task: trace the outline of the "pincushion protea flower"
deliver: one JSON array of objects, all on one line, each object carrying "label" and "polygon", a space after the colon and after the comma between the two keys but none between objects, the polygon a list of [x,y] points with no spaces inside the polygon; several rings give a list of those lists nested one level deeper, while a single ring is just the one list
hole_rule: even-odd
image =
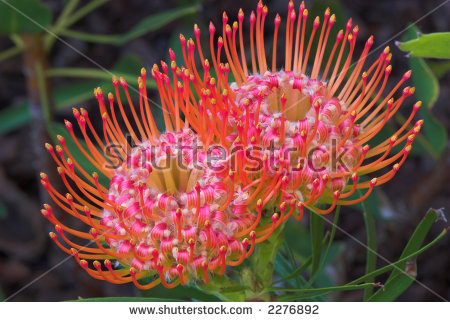
[{"label": "pincushion protea flower", "polygon": [[[45,173],[41,174],[41,182],[58,206],[90,227],[89,233],[70,228],[57,219],[50,205],[43,205],[42,214],[53,223],[63,243],[58,238],[57,234],[51,232],[50,236],[62,250],[75,257],[78,262],[92,277],[118,284],[133,282],[138,288],[149,289],[160,283],[169,288],[186,283],[189,279],[201,277],[205,283],[209,282],[209,270],[224,275],[226,265],[233,266],[239,265],[253,252],[255,245],[267,239],[276,227],[277,214],[271,229],[257,235],[254,230],[261,215],[261,202],[257,204],[258,216],[249,210],[248,193],[243,193],[239,181],[223,159],[219,158],[220,150],[207,151],[199,136],[190,129],[187,116],[183,122],[179,113],[165,114],[166,133],[159,133],[146,98],[146,72],[143,68],[139,79],[140,99],[140,118],[133,106],[125,80],[113,78],[117,102],[123,121],[131,136],[133,148],[127,149],[127,139],[120,129],[112,92],[108,94],[109,112],[101,88],[94,90],[103,120],[103,142],[93,126],[85,109],[72,109],[86,144],[87,151],[75,135],[73,125],[68,121],[64,122],[73,140],[84,155],[110,181],[108,189],[101,184],[97,173],[88,174],[73,157],[62,136],[58,136],[59,145],[54,147],[46,143],[46,148],[58,165],[58,171],[69,193],[64,196],[53,187]],[[119,82],[125,92],[133,117],[135,128],[128,118],[120,98]],[[88,244],[76,244],[65,233],[90,241]],[[143,286],[138,280],[153,275],[153,280]],[[120,159],[120,165],[114,165]],[[95,139],[96,146],[90,137]]]},{"label": "pincushion protea flower", "polygon": [[[413,94],[415,89],[409,86],[399,89],[410,76],[411,71],[406,72],[400,81],[390,90],[385,88],[391,71],[389,47],[385,48],[373,64],[363,69],[374,39],[370,36],[358,60],[352,64],[358,32],[358,26],[353,27],[351,18],[344,29],[338,32],[335,40],[328,37],[336,19],[327,8],[321,25],[319,16],[313,20],[311,35],[306,35],[308,12],[302,1],[297,11],[291,1],[288,6],[285,34],[280,35],[281,17],[277,14],[275,18],[271,61],[266,58],[265,27],[268,8],[259,2],[255,13],[250,13],[249,54],[244,43],[244,13],[239,9],[238,20],[230,24],[227,14],[223,12],[221,33],[215,41],[216,28],[211,21],[209,28],[210,61],[205,55],[200,42],[200,30],[196,24],[194,28],[195,41],[180,35],[185,67],[177,68],[174,55],[171,51],[171,68],[175,79],[174,86],[178,91],[169,86],[169,67],[162,61],[162,73],[157,65],[152,69],[163,102],[176,112],[178,106],[190,118],[192,128],[207,142],[220,143],[231,151],[243,151],[235,173],[245,184],[244,190],[257,189],[249,203],[261,200],[263,206],[278,204],[284,221],[290,216],[283,216],[286,208],[300,220],[305,206],[318,214],[328,214],[337,205],[349,205],[357,203],[368,197],[374,187],[389,181],[403,164],[422,125],[422,120],[409,127],[422,102],[417,102],[406,121],[393,136],[372,147],[367,144],[397,112],[405,99]],[[360,181],[358,177],[387,168],[381,176]],[[245,157],[254,152],[260,158],[262,165],[256,169],[253,165],[255,157]],[[278,54],[278,41],[282,36],[284,40],[284,55]],[[405,144],[400,152],[390,156],[391,149],[400,144]],[[277,68],[277,59],[280,55],[284,58],[281,70]],[[315,205],[321,203],[331,204],[327,209],[319,209]],[[368,189],[359,197],[352,197],[359,189]],[[329,56],[324,56],[327,48],[331,49]],[[211,65],[217,78],[211,76]],[[311,46],[316,39],[318,47]],[[235,81],[229,83],[230,74]],[[349,53],[344,57],[346,47]],[[251,65],[246,62],[250,56]],[[197,66],[196,59],[202,64]],[[291,210],[298,206],[298,211]]]},{"label": "pincushion protea flower", "polygon": [[[114,94],[108,94],[109,111],[100,88],[95,91],[103,119],[103,141],[95,130],[85,110],[73,110],[87,147],[86,151],[76,137],[70,122],[65,121],[72,138],[88,160],[105,176],[110,179],[109,187],[101,186],[98,175],[87,173],[73,157],[62,137],[57,137],[61,146],[45,145],[59,166],[58,170],[69,192],[65,197],[54,189],[46,175],[42,173],[42,182],[57,205],[92,228],[87,233],[67,227],[56,218],[50,206],[46,204],[42,212],[55,226],[57,232],[70,249],[62,244],[55,233],[49,234],[59,247],[76,258],[80,264],[92,277],[118,284],[132,282],[139,288],[148,289],[160,283],[169,288],[197,277],[209,281],[208,270],[224,274],[226,265],[238,265],[251,254],[256,244],[265,240],[292,215],[301,221],[305,206],[318,214],[330,213],[337,204],[347,205],[359,202],[368,196],[374,187],[390,180],[404,162],[423,121],[407,128],[422,103],[416,103],[408,119],[392,137],[373,147],[366,145],[397,112],[404,100],[414,92],[414,88],[405,87],[398,98],[393,98],[410,75],[410,71],[383,97],[391,69],[389,47],[385,49],[374,63],[362,71],[373,40],[370,36],[358,61],[351,67],[358,29],[350,20],[334,41],[328,39],[336,17],[327,10],[321,27],[319,17],[314,20],[311,35],[306,36],[308,12],[302,3],[297,12],[290,1],[288,8],[283,69],[277,70],[277,45],[281,21],[280,15],[275,16],[271,69],[266,57],[264,31],[268,8],[259,2],[256,13],[250,15],[250,50],[251,70],[247,64],[243,32],[244,13],[239,10],[238,21],[230,25],[224,12],[222,32],[215,46],[215,26],[210,24],[210,61],[205,57],[200,42],[200,28],[194,26],[195,40],[180,36],[185,67],[177,67],[174,52],[170,50],[170,65],[153,66],[152,73],[161,98],[166,133],[160,133],[152,116],[146,93],[146,71],[142,69],[139,81],[140,101],[138,110],[134,108],[125,80],[113,78],[120,118],[114,105]],[[119,94],[119,84],[123,87],[135,124],[129,120]],[[123,122],[135,146],[129,151],[119,150],[128,143],[119,125]],[[358,183],[359,176],[388,168],[382,176]],[[91,241],[96,247],[79,245],[70,240],[65,233]],[[392,147],[404,144],[402,151],[390,156]],[[359,189],[368,189],[361,197],[349,199]],[[143,285],[138,280],[148,276],[155,276],[150,283]],[[191,148],[196,142],[203,147],[198,154]],[[318,209],[318,203],[330,203],[328,209]],[[328,58],[324,54],[327,46],[333,47]],[[113,168],[114,159],[123,161],[119,167]],[[317,33],[319,45],[311,47]],[[349,47],[349,54],[343,58],[344,48]],[[272,215],[273,205],[281,211]]]}]

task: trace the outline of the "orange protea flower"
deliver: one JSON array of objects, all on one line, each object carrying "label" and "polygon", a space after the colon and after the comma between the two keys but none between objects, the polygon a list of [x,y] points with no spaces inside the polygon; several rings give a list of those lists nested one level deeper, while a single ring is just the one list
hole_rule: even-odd
[{"label": "orange protea flower", "polygon": [[[199,277],[209,282],[209,270],[224,274],[226,265],[238,265],[253,252],[255,245],[265,240],[292,215],[301,221],[305,207],[320,214],[330,213],[337,205],[355,204],[368,197],[374,187],[390,180],[404,162],[421,127],[422,121],[408,127],[422,102],[417,102],[407,120],[393,136],[373,147],[366,145],[396,113],[405,99],[414,93],[414,88],[406,87],[398,94],[400,87],[410,76],[410,71],[389,91],[383,95],[391,69],[389,47],[385,49],[374,63],[362,71],[374,38],[369,38],[360,57],[350,71],[358,30],[349,20],[345,31],[340,31],[334,41],[328,39],[336,17],[327,10],[321,27],[319,16],[314,20],[311,35],[305,36],[308,12],[302,3],[297,11],[291,1],[288,8],[283,69],[277,70],[277,44],[281,18],[276,15],[271,67],[266,58],[263,27],[269,10],[260,2],[255,13],[250,14],[250,50],[251,70],[247,64],[243,32],[244,13],[240,9],[237,21],[230,26],[224,12],[222,32],[216,41],[214,24],[210,24],[210,60],[205,57],[200,42],[200,29],[194,26],[195,40],[180,36],[185,67],[176,66],[174,51],[170,50],[170,64],[155,65],[151,71],[160,95],[166,133],[159,133],[147,99],[145,68],[139,79],[139,108],[134,107],[125,80],[114,78],[115,95],[109,92],[107,105],[101,89],[94,90],[103,120],[103,134],[97,134],[85,109],[73,110],[87,149],[76,138],[71,122],[65,121],[71,137],[84,155],[109,182],[103,186],[97,173],[89,174],[74,158],[63,137],[58,137],[60,146],[45,145],[58,165],[58,170],[69,193],[63,196],[50,183],[47,175],[42,174],[42,183],[58,206],[90,227],[89,233],[67,227],[56,218],[50,206],[46,204],[42,212],[55,226],[57,232],[70,249],[63,245],[54,232],[49,235],[66,252],[72,255],[91,276],[114,283],[132,282],[139,288],[148,289],[160,283],[169,288]],[[67,238],[66,233],[90,241],[95,247],[80,245]],[[377,178],[359,181],[359,176],[388,168]],[[127,114],[120,96],[120,86],[125,93],[133,119]],[[131,137],[132,147],[128,148],[126,135],[121,130],[122,123]],[[153,275],[153,280],[143,286],[138,279]],[[390,151],[399,144],[405,145],[401,151],[391,156]],[[358,189],[366,190],[361,197],[351,198]],[[317,203],[329,203],[328,209],[318,209]],[[323,55],[328,45],[332,48],[330,57]],[[318,34],[317,49],[311,46]],[[279,213],[273,213],[274,206],[280,209]],[[343,57],[346,46],[350,53]]]},{"label": "orange protea flower", "polygon": [[[58,171],[69,193],[62,195],[51,184],[46,174],[41,174],[41,182],[58,206],[90,227],[89,233],[70,228],[57,219],[50,205],[43,205],[42,214],[52,223],[63,242],[52,232],[50,236],[62,250],[75,257],[78,262],[92,277],[118,284],[132,282],[141,289],[148,289],[160,283],[170,289],[193,278],[202,277],[205,283],[209,282],[209,270],[224,275],[226,265],[237,266],[253,252],[256,243],[264,241],[280,223],[277,213],[272,216],[273,222],[272,227],[257,234],[254,230],[261,216],[261,200],[256,206],[258,214],[252,212],[248,201],[250,190],[245,194],[225,158],[219,158],[222,151],[218,149],[207,150],[198,135],[189,128],[187,116],[183,122],[179,113],[165,114],[165,126],[171,131],[159,133],[146,98],[146,71],[142,69],[139,81],[140,97],[140,118],[133,106],[125,80],[113,78],[117,103],[124,123],[130,134],[133,147],[128,149],[126,138],[120,129],[113,94],[108,93],[109,111],[105,105],[105,99],[100,88],[94,90],[103,120],[103,141],[93,126],[85,109],[72,109],[88,149],[79,142],[69,121],[64,122],[73,140],[84,155],[109,181],[109,187],[102,186],[97,173],[89,174],[80,165],[67,147],[65,138],[58,136],[59,145],[54,147],[46,143],[46,148],[58,165]],[[119,83],[125,92],[133,116],[134,126],[126,114],[119,94]],[[76,244],[67,234],[87,240],[88,244]],[[154,276],[152,281],[144,285],[137,280],[149,276]],[[93,136],[97,145],[91,140]]]},{"label": "orange protea flower", "polygon": [[[338,205],[351,205],[366,199],[374,188],[390,180],[404,162],[422,125],[422,120],[409,127],[422,102],[415,104],[407,120],[393,136],[370,148],[368,143],[397,112],[405,99],[414,93],[414,87],[399,88],[410,77],[411,71],[407,71],[395,87],[387,91],[386,86],[391,71],[389,47],[385,48],[374,63],[363,69],[374,38],[369,37],[359,59],[351,66],[359,26],[353,27],[351,18],[344,29],[338,32],[336,39],[329,39],[330,31],[335,22],[335,17],[327,8],[321,25],[320,16],[313,19],[311,35],[306,35],[308,11],[302,2],[297,11],[291,0],[288,7],[282,69],[277,69],[278,42],[281,19],[279,15],[275,16],[271,63],[266,57],[265,27],[268,10],[261,1],[249,17],[250,25],[249,35],[251,68],[247,60],[247,51],[244,44],[244,13],[239,9],[238,20],[230,25],[227,14],[223,14],[222,30],[216,42],[216,29],[211,21],[209,28],[210,40],[210,61],[205,55],[200,42],[200,29],[194,25],[195,41],[180,35],[185,67],[177,67],[174,53],[170,51],[173,88],[169,77],[170,71],[167,64],[161,63],[162,72],[156,64],[152,71],[163,103],[171,111],[178,113],[179,108],[189,119],[192,127],[206,143],[217,142],[231,151],[243,150],[236,168],[236,174],[245,186],[243,190],[256,189],[249,199],[249,204],[261,198],[263,207],[277,204],[283,213],[288,206],[300,221],[305,207],[320,214],[328,214]],[[386,168],[385,173],[377,177],[360,181],[358,177]],[[252,168],[256,157],[246,157],[254,151],[261,162],[257,169]],[[390,157],[391,148],[404,143],[403,149]],[[361,197],[351,198],[358,189],[367,189]],[[329,209],[317,209],[316,203],[329,203]],[[326,47],[332,52],[328,57],[324,55]],[[319,42],[316,48],[311,47],[315,38]],[[235,81],[229,83],[230,74]],[[345,47],[349,53],[344,57]],[[300,210],[293,212],[295,206]],[[211,75],[212,68],[216,76]]]},{"label": "orange protea flower", "polygon": [[[125,91],[140,137],[134,131],[125,113],[119,94],[119,81],[113,79],[120,112],[136,146],[128,151],[122,150],[127,144],[116,119],[113,94],[109,93],[110,113],[106,108],[101,90],[95,90],[103,120],[104,143],[93,127],[85,109],[73,110],[88,148],[86,151],[76,137],[71,123],[66,120],[66,126],[76,144],[90,162],[106,177],[110,179],[109,188],[101,186],[97,172],[90,175],[78,164],[67,147],[64,137],[58,136],[59,144],[55,149],[48,143],[46,147],[58,165],[58,171],[69,192],[64,196],[54,189],[46,174],[41,174],[43,184],[54,201],[65,211],[91,227],[89,233],[78,231],[59,222],[49,205],[45,205],[41,213],[53,223],[58,234],[72,249],[68,249],[58,240],[56,233],[50,233],[50,237],[66,252],[74,256],[82,267],[93,277],[119,284],[133,281],[138,288],[147,289],[161,283],[167,287],[173,287],[193,277],[202,276],[205,282],[209,281],[208,270],[224,274],[226,265],[238,265],[253,252],[255,244],[266,239],[256,237],[254,230],[255,215],[247,210],[246,197],[234,183],[234,174],[217,163],[208,164],[205,150],[198,151],[201,147],[196,134],[186,126],[177,131],[160,134],[156,126],[146,101],[145,70],[140,81],[140,107],[142,118],[138,118],[129,96],[126,82],[122,78],[120,82]],[[77,244],[66,237],[66,233],[91,241],[96,247]],[[139,284],[138,279],[157,273],[158,278],[146,285]],[[115,270],[111,259],[116,260],[126,268]],[[115,160],[124,160],[118,167],[114,167]],[[90,139],[91,134],[97,142],[97,148]],[[99,148],[104,149],[109,158],[104,156]],[[87,260],[94,260],[91,269]],[[99,260],[104,260],[103,267]]]}]

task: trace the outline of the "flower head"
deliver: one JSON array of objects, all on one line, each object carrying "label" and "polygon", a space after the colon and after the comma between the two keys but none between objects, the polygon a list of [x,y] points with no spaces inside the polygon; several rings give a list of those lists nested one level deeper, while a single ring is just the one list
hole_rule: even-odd
[{"label": "flower head", "polygon": [[[250,210],[247,193],[235,181],[235,175],[217,155],[223,151],[216,149],[206,152],[205,147],[198,135],[191,130],[185,122],[181,128],[181,119],[167,113],[166,128],[170,127],[173,120],[176,129],[163,133],[159,133],[147,104],[143,102],[145,93],[145,69],[140,82],[140,103],[141,119],[137,115],[129,96],[126,81],[113,78],[117,101],[123,122],[129,131],[133,145],[128,148],[126,135],[120,129],[113,93],[108,94],[109,112],[106,107],[102,89],[96,88],[95,93],[103,120],[103,141],[92,125],[86,110],[72,109],[83,136],[85,145],[81,144],[75,134],[72,123],[65,122],[73,140],[85,156],[109,182],[109,186],[102,186],[97,172],[90,174],[74,159],[64,137],[58,136],[59,143],[56,147],[46,144],[46,148],[58,165],[58,171],[69,193],[62,195],[51,184],[46,174],[41,173],[42,183],[58,206],[90,227],[87,233],[66,226],[57,219],[50,205],[45,205],[41,213],[54,224],[57,234],[50,232],[50,237],[67,253],[73,255],[84,269],[95,278],[118,284],[132,282],[141,289],[148,289],[160,283],[168,288],[187,283],[190,279],[201,278],[208,284],[210,270],[224,275],[226,265],[235,266],[251,255],[256,244],[266,239],[275,229],[276,216],[272,229],[257,236],[254,230],[261,215],[261,207],[258,207],[258,216]],[[120,98],[119,82],[125,92],[134,118],[130,123]],[[66,234],[88,240],[88,244],[76,244]],[[150,276],[155,277],[150,283],[143,285],[138,280]],[[97,145],[91,141],[90,136],[95,138]]]},{"label": "flower head", "polygon": [[[183,96],[171,95],[167,64],[162,64],[162,73],[156,65],[153,70],[161,97],[168,105],[195,106],[199,108],[184,108],[183,113],[192,118],[191,125],[206,142],[217,142],[233,151],[239,146],[247,152],[253,151],[260,156],[261,166],[256,169],[252,168],[254,158],[244,157],[235,170],[247,189],[251,187],[257,190],[264,206],[270,204],[298,206],[299,210],[296,218],[302,219],[304,206],[322,215],[331,212],[337,204],[350,205],[365,199],[375,187],[389,181],[404,162],[422,125],[422,120],[410,125],[422,102],[416,102],[406,121],[393,136],[373,146],[368,145],[398,111],[405,99],[414,93],[414,88],[407,86],[401,89],[402,84],[409,79],[412,71],[407,71],[392,89],[386,88],[392,70],[390,48],[386,47],[370,66],[366,64],[374,38],[369,37],[359,58],[352,64],[359,29],[349,19],[345,29],[338,32],[335,39],[329,38],[336,19],[327,8],[322,18],[316,17],[312,22],[312,31],[307,35],[308,13],[303,1],[297,9],[289,2],[284,34],[280,34],[281,16],[275,15],[272,49],[267,51],[264,28],[268,18],[268,9],[260,0],[255,11],[249,15],[249,46],[244,44],[244,12],[239,10],[237,21],[231,22],[225,12],[222,17],[222,28],[216,41],[216,28],[212,22],[209,26],[210,56],[205,55],[200,43],[200,28],[194,26],[195,40],[180,36],[185,65],[180,72],[175,62],[175,55],[171,52],[171,64],[174,75],[189,75],[183,78],[183,88],[193,87],[193,93]],[[383,169],[385,174],[371,178],[361,177]],[[279,38],[283,39],[285,51],[280,55],[278,49]],[[403,149],[394,155],[390,154],[393,148],[402,143]],[[317,209],[316,203],[330,204],[329,209]],[[361,189],[365,190],[361,197],[354,197],[355,192]],[[211,68],[217,77],[211,76]],[[281,68],[276,68],[281,59]],[[197,66],[197,58],[202,63]],[[325,56],[326,49],[331,53]],[[271,59],[266,58],[270,51]]]},{"label": "flower head", "polygon": [[[414,93],[414,88],[401,86],[410,76],[409,70],[391,90],[386,89],[391,69],[388,46],[370,66],[364,67],[374,41],[370,36],[359,58],[352,65],[358,28],[349,20],[345,29],[338,32],[335,40],[328,37],[336,19],[327,8],[321,24],[319,16],[313,21],[311,34],[307,36],[308,12],[303,3],[296,10],[292,1],[288,5],[283,55],[277,54],[281,17],[275,16],[271,61],[267,60],[264,32],[268,10],[261,1],[250,15],[249,52],[244,45],[244,13],[240,9],[237,21],[230,25],[224,12],[221,36],[215,37],[216,29],[212,22],[209,27],[210,54],[208,59],[200,44],[200,28],[194,27],[195,40],[180,36],[184,66],[177,66],[174,52],[170,50],[170,64],[154,65],[151,73],[160,94],[165,130],[160,134],[148,103],[146,86],[147,72],[143,68],[139,80],[139,107],[135,108],[129,94],[126,80],[113,77],[115,94],[109,93],[106,102],[100,87],[95,91],[103,121],[103,134],[97,134],[85,109],[73,110],[85,144],[79,142],[69,121],[65,124],[78,148],[109,183],[102,185],[97,173],[89,174],[74,158],[60,135],[58,146],[45,145],[58,165],[58,170],[69,193],[63,196],[50,183],[47,175],[42,174],[42,183],[58,206],[90,227],[89,232],[78,231],[62,224],[54,215],[51,206],[46,204],[42,212],[55,226],[57,232],[70,249],[62,244],[55,233],[49,234],[63,250],[72,255],[91,276],[118,284],[132,282],[139,288],[148,289],[160,283],[170,288],[194,278],[209,281],[208,270],[224,274],[226,265],[238,265],[251,254],[256,244],[265,240],[292,215],[298,220],[302,220],[304,207],[323,215],[329,213],[338,205],[350,205],[365,199],[375,187],[390,180],[403,164],[422,125],[422,120],[410,125],[422,102],[417,102],[406,121],[393,136],[374,146],[367,145],[397,112],[405,99]],[[65,233],[88,240],[97,247],[75,244]],[[125,108],[120,95],[120,86],[125,93],[131,116]],[[385,174],[370,179],[364,176],[383,169]],[[149,275],[155,278],[143,286],[138,280]],[[128,149],[127,138],[121,128],[126,128],[133,146]],[[400,151],[391,155],[392,148],[400,144],[404,145]],[[318,203],[330,204],[327,209],[317,208]],[[360,189],[365,190],[359,198],[353,195]],[[276,69],[282,55],[282,68]],[[325,56],[326,48],[331,48],[331,54]],[[270,212],[274,207],[280,210],[276,213]],[[318,47],[311,46],[316,39]]]}]

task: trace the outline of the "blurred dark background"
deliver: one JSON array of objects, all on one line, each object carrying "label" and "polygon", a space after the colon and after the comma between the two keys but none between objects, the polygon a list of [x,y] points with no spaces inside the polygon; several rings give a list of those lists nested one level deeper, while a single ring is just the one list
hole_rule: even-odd
[{"label": "blurred dark background", "polygon": [[[7,126],[0,134],[0,298],[16,301],[57,301],[93,297],[118,296],[139,296],[139,292],[131,285],[113,285],[92,279],[76,263],[52,243],[47,234],[54,227],[40,215],[41,202],[37,168],[36,149],[46,155],[43,145],[36,147],[36,141],[29,137],[38,124],[18,112],[27,101],[27,89],[23,56],[19,54],[0,61],[0,113],[7,111],[17,114],[0,114],[2,124]],[[439,80],[439,96],[429,113],[444,131],[444,142],[432,156],[421,148],[410,156],[395,178],[377,190],[371,210],[375,213],[380,254],[392,262],[396,260],[417,224],[430,207],[450,209],[450,151],[446,136],[450,127],[450,73],[444,73]],[[207,26],[210,20],[220,27],[222,12],[226,10],[231,21],[237,18],[238,8],[242,7],[247,17],[256,6],[256,0],[224,1],[201,0],[193,12],[120,45],[90,42],[61,35],[63,41],[57,40],[48,55],[48,66],[55,68],[97,68],[95,62],[107,69],[114,69],[118,61],[133,61],[129,74],[139,76],[139,64],[150,70],[153,64],[167,59],[169,47],[177,45],[179,32],[192,36],[193,24],[197,22],[202,30],[203,40],[208,40]],[[394,45],[394,40],[400,40],[408,24],[420,20],[416,25],[424,33],[450,30],[450,2],[423,18],[444,1],[396,0],[385,1],[340,0],[336,1],[306,1],[307,8],[322,8],[322,2],[343,8],[337,15],[337,21],[343,21],[351,17],[360,30],[356,52],[360,53],[367,38],[373,34],[375,38],[373,60],[386,45],[391,46],[393,71],[390,78],[391,88],[409,68],[408,57]],[[74,24],[70,29],[85,33],[104,34],[122,34],[150,15],[192,4],[192,1],[174,0],[113,0],[96,9]],[[53,120],[60,123],[65,118],[72,119],[71,105],[88,108],[92,121],[101,123],[92,91],[95,83],[104,84],[104,79],[64,77],[50,77],[49,85],[55,94],[66,95],[57,102]],[[419,281],[446,299],[450,299],[450,274],[449,237],[440,242],[417,259]],[[343,244],[329,271],[332,279],[338,286],[364,274],[365,249],[338,231],[336,239]],[[364,220],[357,209],[343,208],[339,225],[356,238],[365,242]],[[419,284],[415,283],[397,300],[403,301],[435,301],[440,299]],[[272,21],[277,11],[285,18],[288,1],[265,1],[269,8],[266,41],[270,44]],[[55,21],[68,1],[49,0],[41,2],[49,7]],[[361,299],[361,292],[350,292],[331,299],[350,301]],[[84,91],[82,101],[73,101],[71,96],[80,95],[74,87],[93,83],[91,89]],[[0,53],[14,44],[8,36],[0,36]],[[437,222],[429,235],[436,236],[447,224]],[[404,105],[402,114],[407,116],[414,101],[410,98]],[[440,138],[426,137],[429,141],[442,140],[442,133]],[[378,266],[387,265],[382,259],[378,259]],[[428,60],[430,67],[439,62]],[[153,98],[157,100],[157,93],[152,92]],[[79,1],[82,6],[90,1]],[[69,220],[68,215],[61,221]],[[50,161],[50,169],[55,164]]]}]

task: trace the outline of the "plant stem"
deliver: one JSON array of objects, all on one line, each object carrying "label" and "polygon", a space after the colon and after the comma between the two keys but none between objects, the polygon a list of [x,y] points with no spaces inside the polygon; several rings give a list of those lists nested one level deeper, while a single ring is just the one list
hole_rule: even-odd
[{"label": "plant stem", "polygon": [[[45,142],[50,140],[46,127],[48,123],[52,121],[54,109],[51,99],[49,81],[45,75],[45,71],[47,67],[47,58],[43,49],[43,38],[42,34],[36,34],[32,35],[23,35],[22,38],[26,47],[23,57],[24,61],[24,73],[26,80],[30,114],[31,118],[30,137],[31,150],[34,155],[34,162],[32,165],[34,168],[39,181],[39,172],[43,170],[46,174],[55,172],[54,168],[51,164],[49,154],[43,151]],[[40,190],[40,196],[42,201],[48,201],[48,195],[43,186]]]},{"label": "plant stem", "polygon": [[8,59],[16,55],[21,53],[24,49],[21,47],[17,47],[17,46],[8,49],[0,53],[0,62],[4,60]]},{"label": "plant stem", "polygon": [[[56,34],[58,34],[58,30],[63,27],[79,3],[79,0],[70,0],[68,4],[66,5],[65,6],[62,12],[59,16],[57,20],[52,28],[52,31]],[[46,52],[49,52],[57,38],[52,35],[53,34],[47,34],[49,35],[45,36],[44,43],[44,47]]]}]

